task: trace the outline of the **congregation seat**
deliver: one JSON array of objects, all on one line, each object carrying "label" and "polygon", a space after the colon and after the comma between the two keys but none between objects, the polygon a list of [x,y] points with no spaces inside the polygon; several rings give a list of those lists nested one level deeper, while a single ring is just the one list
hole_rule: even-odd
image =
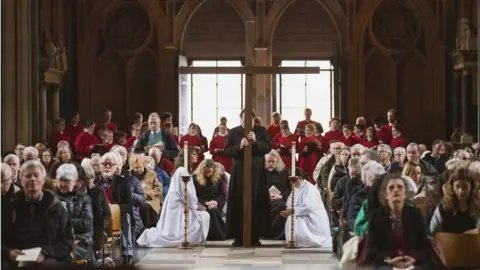
[{"label": "congregation seat", "polygon": [[447,267],[462,267],[472,269],[480,269],[480,234],[464,234],[448,233],[440,232],[435,235],[435,239],[437,240],[442,253],[443,253],[444,260]]}]

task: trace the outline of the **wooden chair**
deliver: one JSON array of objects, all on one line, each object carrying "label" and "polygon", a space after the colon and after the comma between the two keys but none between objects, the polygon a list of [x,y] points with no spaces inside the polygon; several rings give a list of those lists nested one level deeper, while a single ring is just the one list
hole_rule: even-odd
[{"label": "wooden chair", "polygon": [[445,233],[436,233],[435,237],[438,242],[444,256],[446,267],[452,267],[480,268],[480,235],[467,234]]},{"label": "wooden chair", "polygon": [[102,257],[105,258],[105,248],[107,248],[111,250],[112,257],[113,259],[116,254],[115,243],[120,240],[121,234],[121,214],[119,205],[115,204],[110,204],[110,209],[112,218],[111,227],[108,233],[107,234],[107,238],[103,246],[102,253]]}]

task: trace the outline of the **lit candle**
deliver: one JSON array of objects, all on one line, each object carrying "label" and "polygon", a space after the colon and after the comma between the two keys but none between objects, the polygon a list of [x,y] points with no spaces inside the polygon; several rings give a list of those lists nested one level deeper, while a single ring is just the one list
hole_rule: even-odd
[{"label": "lit candle", "polygon": [[188,153],[188,141],[185,141],[184,144],[184,149],[183,147],[184,155],[184,166],[185,170],[184,175],[187,176],[189,175],[189,170],[188,172],[189,166],[189,161],[188,163],[189,158]]},{"label": "lit candle", "polygon": [[292,142],[292,149],[291,153],[292,163],[291,176],[294,177],[295,177],[296,160],[296,142]]}]

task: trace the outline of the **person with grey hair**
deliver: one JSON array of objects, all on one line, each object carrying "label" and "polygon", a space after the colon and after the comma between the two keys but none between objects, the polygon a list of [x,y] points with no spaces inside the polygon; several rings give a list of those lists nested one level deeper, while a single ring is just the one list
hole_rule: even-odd
[{"label": "person with grey hair", "polygon": [[5,163],[1,163],[1,185],[2,205],[3,205],[4,198],[8,198],[7,200],[11,199],[12,198],[15,191],[15,187],[12,183],[12,179],[13,173],[12,175],[12,170],[9,165]]},{"label": "person with grey hair", "polygon": [[429,162],[420,158],[420,153],[418,144],[412,142],[412,143],[408,144],[407,149],[406,147],[407,153],[407,157],[408,161],[412,161],[418,163],[419,163],[422,168],[422,172],[427,176],[433,177],[433,178],[437,179],[439,175],[439,174],[435,167]]},{"label": "person with grey hair", "polygon": [[161,127],[160,123],[160,119],[159,114],[155,112],[150,114],[149,119],[148,117],[149,130],[143,133],[138,139],[133,148],[135,153],[144,153],[148,152],[149,148],[154,147],[159,147],[166,157],[172,162],[177,155],[179,151],[177,147],[177,144],[171,133],[165,131],[165,129]]},{"label": "person with grey hair", "polygon": [[75,258],[80,259],[85,259],[89,261],[93,261],[92,245],[93,239],[93,210],[90,195],[81,192],[77,192],[74,188],[78,180],[78,171],[74,164],[62,164],[57,170],[56,176],[59,181],[58,190],[57,194],[60,200],[66,204],[66,208],[70,216],[75,238],[78,242],[75,247]]},{"label": "person with grey hair", "polygon": [[285,168],[285,166],[279,154],[276,150],[273,150],[265,156],[265,162],[267,181],[267,185],[269,189],[271,202],[270,209],[270,213],[272,220],[272,233],[275,239],[284,239],[284,233],[286,218],[281,216],[280,217],[280,212],[286,210],[286,201],[291,191],[291,185],[288,178],[288,172]]},{"label": "person with grey hair", "polygon": [[[168,193],[169,188],[170,184],[170,177],[168,173],[164,170],[161,167],[162,161],[166,161],[169,162],[168,160],[162,159],[162,153],[158,148],[154,147],[155,148],[151,148],[148,152],[149,157],[153,158],[154,163],[154,167],[153,169],[156,173],[158,181],[162,184],[163,196],[164,199]],[[172,168],[173,170],[173,166],[172,164]]]},{"label": "person with grey hair", "polygon": [[392,157],[392,150],[390,146],[386,144],[379,144],[377,148],[377,153],[380,159],[380,164],[382,164],[385,169],[385,171],[389,173],[399,172],[403,169],[397,165],[399,164],[394,163],[391,161]]},{"label": "person with grey hair", "polygon": [[8,258],[10,267],[17,267],[16,258],[22,254],[21,250],[40,247],[41,251],[35,263],[47,267],[60,266],[64,264],[68,264],[72,260],[71,253],[73,249],[74,241],[72,223],[68,213],[56,195],[49,191],[43,190],[46,174],[45,168],[40,161],[34,160],[26,161],[21,167],[19,176],[24,189],[15,194],[15,199],[5,206],[2,202],[2,261]]},{"label": "person with grey hair", "polygon": [[7,164],[11,167],[12,173],[12,181],[16,188],[16,189],[20,190],[24,188],[22,187],[18,177],[20,168],[20,159],[17,155],[13,154],[8,154],[4,159],[4,161],[3,162]]},{"label": "person with grey hair", "polygon": [[25,162],[27,161],[38,160],[38,156],[39,154],[38,150],[34,147],[33,146],[29,146],[25,148],[23,152],[23,157]]},{"label": "person with grey hair", "polygon": [[57,149],[57,159],[52,165],[49,172],[51,178],[53,179],[57,179],[57,178],[56,174],[59,167],[63,164],[68,164],[73,162],[72,157],[72,153],[70,147],[62,147]]}]

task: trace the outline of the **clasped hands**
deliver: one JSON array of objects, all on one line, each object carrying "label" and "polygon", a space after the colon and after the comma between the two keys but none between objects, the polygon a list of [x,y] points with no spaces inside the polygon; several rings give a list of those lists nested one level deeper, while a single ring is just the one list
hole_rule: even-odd
[{"label": "clasped hands", "polygon": [[198,203],[197,210],[201,211],[205,211],[207,208],[208,206],[208,209],[213,209],[217,208],[218,204],[217,201],[210,201],[205,203],[206,205],[206,207],[200,203]]},{"label": "clasped hands", "polygon": [[240,147],[241,148],[247,147],[251,144],[250,143],[254,144],[256,140],[256,136],[254,132],[252,131],[248,133],[247,138],[244,138],[241,140]]},{"label": "clasped hands", "polygon": [[408,268],[414,264],[416,260],[412,257],[408,256],[398,256],[396,257],[391,259],[387,259],[387,263],[397,268],[402,269]]},{"label": "clasped hands", "polygon": [[285,217],[287,217],[293,215],[293,209],[291,208],[289,208],[285,210],[280,212],[280,216]]}]

